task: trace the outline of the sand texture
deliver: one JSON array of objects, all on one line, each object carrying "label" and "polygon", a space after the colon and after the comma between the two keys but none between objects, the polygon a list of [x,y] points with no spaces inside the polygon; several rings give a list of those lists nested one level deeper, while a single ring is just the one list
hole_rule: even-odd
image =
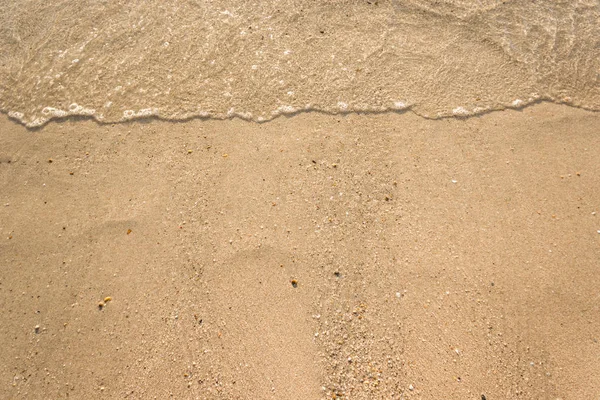
[{"label": "sand texture", "polygon": [[600,161],[600,114],[570,107],[543,103],[517,111],[506,110],[468,119],[427,120],[412,113],[327,115],[308,113],[260,124],[238,120],[191,120],[180,124],[150,120],[104,126],[93,121],[67,120],[31,132],[3,116],[0,129],[0,399],[128,399],[378,399],[593,399],[600,393]]}]

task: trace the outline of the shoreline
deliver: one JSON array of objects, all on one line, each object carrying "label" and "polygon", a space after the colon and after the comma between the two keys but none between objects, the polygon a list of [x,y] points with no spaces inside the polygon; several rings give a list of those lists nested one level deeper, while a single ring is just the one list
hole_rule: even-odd
[{"label": "shoreline", "polygon": [[227,121],[238,120],[260,124],[266,124],[281,118],[291,118],[301,115],[308,114],[327,115],[335,117],[342,117],[350,115],[374,115],[411,113],[421,118],[432,121],[448,119],[466,119],[480,117],[496,112],[509,111],[519,111],[542,104],[550,104],[578,109],[594,113],[600,112],[600,110],[594,108],[548,98],[537,98],[524,102],[518,98],[509,104],[500,105],[493,108],[485,108],[475,107],[471,112],[460,106],[456,107],[451,113],[439,114],[435,117],[420,113],[414,110],[414,106],[405,104],[381,109],[366,109],[330,111],[317,108],[296,108],[289,106],[283,106],[271,113],[271,117],[266,119],[253,117],[251,113],[239,112],[231,112],[227,114],[219,114],[213,115],[205,111],[201,111],[194,115],[171,118],[160,116],[160,112],[152,108],[143,109],[136,112],[131,110],[132,116],[116,121],[104,121],[103,117],[99,118],[92,112],[87,111],[81,114],[55,109],[57,115],[43,118],[42,122],[31,125],[23,121],[22,113],[0,110],[0,114],[5,115],[10,121],[23,126],[28,130],[33,131],[44,129],[49,123],[56,123],[86,121],[96,122],[99,126],[108,125],[138,123],[165,122],[176,123],[185,123],[197,120],[202,121]]}]

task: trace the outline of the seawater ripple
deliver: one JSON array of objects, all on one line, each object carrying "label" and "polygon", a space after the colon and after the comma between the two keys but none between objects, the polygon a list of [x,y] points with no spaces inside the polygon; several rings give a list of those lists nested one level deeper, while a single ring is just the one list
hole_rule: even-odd
[{"label": "seawater ripple", "polygon": [[600,2],[589,0],[547,2],[439,0],[378,1],[338,0],[319,2],[292,0],[251,3],[240,1],[134,1],[124,2],[19,0],[0,4],[0,110],[28,127],[39,127],[52,120],[79,115],[110,123],[152,117],[175,121],[193,118],[239,118],[263,123],[279,116],[314,111],[329,113],[411,111],[428,118],[466,117],[496,110],[523,107],[537,101],[551,101],[599,111],[600,105]]}]

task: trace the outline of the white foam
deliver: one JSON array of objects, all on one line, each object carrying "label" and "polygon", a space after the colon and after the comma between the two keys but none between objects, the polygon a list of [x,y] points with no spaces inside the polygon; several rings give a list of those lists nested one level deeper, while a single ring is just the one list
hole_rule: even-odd
[{"label": "white foam", "polygon": [[236,116],[242,119],[247,120],[252,120],[252,118],[253,114],[250,112],[238,112],[240,113],[236,113]]},{"label": "white foam", "polygon": [[75,103],[72,103],[67,110],[60,109],[55,107],[48,106],[43,108],[41,112],[45,116],[43,117],[35,118],[32,122],[25,124],[28,126],[39,126],[54,118],[62,118],[73,115],[90,116],[94,116],[96,112],[96,109],[86,108]]},{"label": "white foam", "polygon": [[457,107],[452,110],[452,114],[456,116],[465,116],[470,114],[468,110],[461,106],[460,106],[458,107]]},{"label": "white foam", "polygon": [[42,113],[46,116],[52,117],[56,117],[58,118],[67,116],[69,113],[63,110],[58,109],[51,107],[45,107],[42,111]]},{"label": "white foam", "polygon": [[281,106],[280,106],[271,114],[274,115],[274,116],[282,114],[292,114],[298,111],[297,109],[292,106],[288,105],[283,105]]},{"label": "white foam", "polygon": [[15,119],[20,120],[22,123],[24,119],[24,114],[20,112],[13,111],[9,111],[8,114],[9,117]]},{"label": "white foam", "polygon": [[133,110],[125,110],[123,113],[123,120],[131,120],[131,119],[147,117],[159,115],[159,110],[156,108],[144,108],[146,109],[141,109],[137,112]]},{"label": "white foam", "polygon": [[45,124],[50,119],[42,117],[38,117],[28,124],[26,125],[29,127],[39,127]]},{"label": "white foam", "polygon": [[[203,118],[224,119],[238,118],[248,121],[264,122],[269,121],[281,115],[291,115],[301,112],[325,112],[334,114],[352,112],[387,112],[411,109],[412,105],[400,100],[381,104],[355,103],[351,105],[341,101],[325,106],[316,107],[309,102],[303,106],[281,105],[269,113],[265,112],[256,115],[248,110],[239,111],[232,107],[224,112],[203,110],[198,107],[196,111],[175,113],[170,110],[166,110],[155,107],[150,107],[137,110],[131,109],[123,111],[122,117],[115,121],[114,116],[110,118],[111,122],[128,121],[138,118],[150,117],[154,116],[171,120],[179,120],[197,117]],[[39,127],[53,119],[71,116],[90,116],[99,121],[104,121],[104,114],[97,113],[96,109],[83,107],[77,103],[71,103],[66,110],[50,106],[44,107],[40,112],[28,114],[15,111],[8,112],[9,117],[18,121],[28,127]],[[471,110],[464,106],[459,106],[450,110],[442,110],[433,116],[417,112],[421,116],[428,118],[467,117],[496,109],[495,107],[475,107]],[[531,102],[531,97],[526,97],[530,100],[526,102],[518,99],[503,105],[508,108],[524,107]],[[107,109],[113,106],[112,101],[106,101],[102,108]],[[532,94],[534,98],[539,96]]]},{"label": "white foam", "polygon": [[148,108],[144,109],[140,109],[142,110],[138,111],[137,116],[142,117],[152,116],[158,114],[158,110],[153,108]]}]

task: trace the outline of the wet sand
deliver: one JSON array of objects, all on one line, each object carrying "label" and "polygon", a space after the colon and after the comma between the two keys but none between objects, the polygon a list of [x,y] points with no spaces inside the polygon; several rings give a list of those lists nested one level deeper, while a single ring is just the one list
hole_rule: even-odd
[{"label": "wet sand", "polygon": [[313,399],[328,398],[373,399],[591,399],[600,391],[600,276],[600,166],[600,114],[564,106],[540,104],[517,111],[503,111],[468,119],[427,120],[411,113],[335,116],[310,113],[259,124],[239,120],[174,123],[150,121],[101,126],[93,121],[62,121],[32,132],[2,116],[0,123],[0,307],[3,313],[0,328],[0,398],[82,398]]}]

